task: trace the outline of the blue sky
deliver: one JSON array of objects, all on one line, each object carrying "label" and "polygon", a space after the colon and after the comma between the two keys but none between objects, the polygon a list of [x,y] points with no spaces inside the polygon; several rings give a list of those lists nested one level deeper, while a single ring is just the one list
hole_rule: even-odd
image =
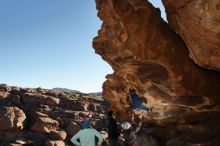
[{"label": "blue sky", "polygon": [[[101,23],[97,16],[95,6],[95,0],[0,0],[0,83],[5,83],[12,86],[29,87],[40,87],[50,89],[54,87],[61,87],[68,88],[85,92],[93,92],[100,91],[106,75],[112,73],[112,69],[107,63],[103,61],[99,55],[96,55],[92,46],[92,38],[97,35],[97,32],[101,25]],[[161,6],[160,0],[151,0],[157,6]]]}]

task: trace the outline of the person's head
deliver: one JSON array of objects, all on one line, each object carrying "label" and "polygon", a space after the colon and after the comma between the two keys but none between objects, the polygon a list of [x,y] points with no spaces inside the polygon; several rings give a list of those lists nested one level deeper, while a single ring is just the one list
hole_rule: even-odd
[{"label": "person's head", "polygon": [[113,111],[109,111],[108,114],[109,117],[112,117],[113,113]]},{"label": "person's head", "polygon": [[136,94],[136,90],[132,88],[129,88],[129,93],[132,94]]},{"label": "person's head", "polygon": [[84,118],[83,119],[81,122],[81,125],[83,129],[90,128],[92,125],[92,123],[90,119]]},{"label": "person's head", "polygon": [[128,122],[124,122],[121,124],[121,128],[124,130],[129,130],[131,128],[131,124]]}]

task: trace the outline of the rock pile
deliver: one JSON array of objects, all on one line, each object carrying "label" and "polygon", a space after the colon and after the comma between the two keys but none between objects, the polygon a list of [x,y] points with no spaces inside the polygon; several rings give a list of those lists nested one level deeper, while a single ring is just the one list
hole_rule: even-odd
[{"label": "rock pile", "polygon": [[105,110],[100,104],[101,100],[93,98],[86,98],[78,99],[80,98],[79,94],[59,92],[39,88],[35,89],[31,89],[29,88],[25,89],[17,87],[9,87],[1,84],[0,89],[0,146],[15,146],[27,144],[37,146],[64,146],[70,144],[70,138],[81,129],[79,122],[84,117],[88,115],[91,117],[94,127],[99,130],[104,130],[101,128],[106,128],[103,126],[105,119]]}]

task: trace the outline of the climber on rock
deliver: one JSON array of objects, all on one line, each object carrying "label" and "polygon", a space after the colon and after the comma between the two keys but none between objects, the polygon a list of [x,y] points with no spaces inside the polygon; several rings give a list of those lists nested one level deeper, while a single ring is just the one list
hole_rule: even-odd
[{"label": "climber on rock", "polygon": [[152,110],[150,109],[149,108],[142,105],[142,104],[144,101],[144,99],[143,98],[138,96],[135,89],[129,89],[129,92],[132,103],[132,108],[138,110],[143,110],[149,112]]}]

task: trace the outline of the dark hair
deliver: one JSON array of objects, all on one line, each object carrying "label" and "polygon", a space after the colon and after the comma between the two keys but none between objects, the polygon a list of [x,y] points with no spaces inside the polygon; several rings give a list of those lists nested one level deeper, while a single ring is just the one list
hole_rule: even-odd
[{"label": "dark hair", "polygon": [[112,117],[113,111],[109,111],[108,114],[109,117]]},{"label": "dark hair", "polygon": [[129,93],[131,94],[135,94],[136,92],[136,90],[132,88],[129,88]]}]

